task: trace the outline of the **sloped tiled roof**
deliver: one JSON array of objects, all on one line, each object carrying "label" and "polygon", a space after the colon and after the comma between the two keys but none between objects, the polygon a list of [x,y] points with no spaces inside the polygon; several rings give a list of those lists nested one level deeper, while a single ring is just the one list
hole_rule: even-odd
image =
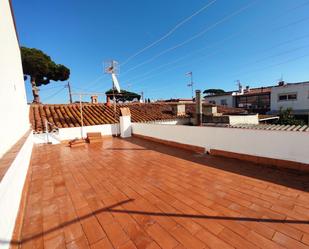
[{"label": "sloped tiled roof", "polygon": [[[119,115],[121,107],[129,107],[131,114],[132,122],[146,122],[151,121],[175,119],[177,116],[172,112],[172,107],[178,103],[139,103],[117,104],[116,111],[116,118],[114,115],[113,106],[109,107],[104,104],[95,104],[85,103],[83,106],[83,120],[84,126],[119,123]],[[54,125],[55,126],[49,126],[50,131],[51,130],[56,127],[60,128],[77,127],[81,127],[80,114],[80,106],[77,104],[32,104],[30,107],[30,120],[32,128],[35,132],[43,132],[45,129],[45,120]],[[233,108],[222,106],[218,106],[218,112],[225,114],[240,114],[245,112],[244,110],[237,108]],[[186,116],[191,116],[195,111],[195,103],[190,104],[186,104]],[[203,104],[207,105],[211,106],[211,104]]]},{"label": "sloped tiled roof", "polygon": [[[103,104],[83,104],[83,122],[85,126],[107,124],[111,124],[119,122],[119,115],[120,107],[129,107],[131,114],[132,122],[145,122],[149,121],[173,119],[177,116],[173,114],[171,105],[152,103],[143,104],[139,103],[132,103],[130,104],[123,104],[117,105],[116,118],[114,115],[113,106],[109,107]],[[41,132],[45,130],[44,125],[45,120],[59,128],[80,127],[81,123],[80,118],[80,108],[79,104],[47,104],[43,105],[34,104],[30,106],[30,121],[35,132]]]},{"label": "sloped tiled roof", "polygon": [[245,89],[244,93],[240,95],[237,96],[252,95],[256,95],[268,93],[270,94],[271,90],[272,87],[261,87],[257,88],[251,88],[248,90]]}]

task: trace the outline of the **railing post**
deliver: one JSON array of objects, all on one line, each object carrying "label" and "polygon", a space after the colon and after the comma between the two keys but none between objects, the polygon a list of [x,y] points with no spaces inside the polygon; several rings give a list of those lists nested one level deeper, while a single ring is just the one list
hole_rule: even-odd
[{"label": "railing post", "polygon": [[46,135],[47,145],[49,142],[49,137],[48,126],[48,122],[46,118],[45,121],[45,129]]}]

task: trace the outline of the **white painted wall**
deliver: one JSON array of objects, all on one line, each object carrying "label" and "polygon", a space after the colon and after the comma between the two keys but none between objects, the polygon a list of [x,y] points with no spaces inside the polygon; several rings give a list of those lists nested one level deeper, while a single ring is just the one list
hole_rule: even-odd
[{"label": "white painted wall", "polygon": [[158,124],[175,125],[182,125],[190,123],[190,118],[178,118],[176,119],[167,120],[163,120],[151,121],[145,123],[148,123]]},{"label": "white painted wall", "polygon": [[30,164],[31,155],[33,144],[33,136],[31,132],[24,144],[6,173],[2,179],[0,183],[0,239],[3,243],[0,243],[0,249],[9,248],[9,242],[11,239],[15,224],[15,221],[18,214],[19,206],[25,180],[29,164]]},{"label": "white painted wall", "polygon": [[10,7],[8,0],[1,0],[0,3],[0,112],[1,116],[0,129],[0,135],[1,139],[0,146],[0,159],[5,152],[9,150],[30,127],[29,120],[29,108],[27,104],[23,76],[19,46],[15,31],[15,29]]},{"label": "white painted wall", "polygon": [[232,128],[210,127],[202,127],[177,125],[173,126],[169,125],[138,123],[133,123],[132,126],[133,134],[137,134],[175,142],[203,147],[208,150],[215,149],[244,154],[294,161],[304,163],[309,163],[309,132],[270,131],[264,130],[242,129]]},{"label": "white painted wall", "polygon": [[[291,108],[295,111],[300,110],[305,110],[309,111],[309,83],[305,83],[301,84],[295,84],[272,87],[271,90],[271,111],[279,111],[281,106],[284,109]],[[278,95],[285,93],[297,93],[297,100],[293,100],[281,101],[278,100]]]},{"label": "white painted wall", "polygon": [[252,124],[256,125],[259,124],[258,114],[254,115],[229,115],[229,123],[230,125],[247,124]]},{"label": "white painted wall", "polygon": [[205,99],[205,100],[208,104],[211,101],[215,101],[215,104],[218,105],[222,105],[221,102],[221,100],[226,100],[228,108],[229,107],[234,107],[233,104],[234,104],[233,101],[233,96],[231,95],[223,95],[221,96],[207,96]]},{"label": "white painted wall", "polygon": [[[104,125],[86,126],[83,127],[83,135],[84,139],[87,135],[87,132],[101,132],[102,136],[107,135],[111,135],[120,134],[119,125],[120,124],[108,124]],[[79,127],[74,127],[72,128],[60,128],[59,131],[59,135],[58,135],[60,140],[68,140],[77,138],[81,138],[81,128]]]},{"label": "white painted wall", "polygon": [[59,144],[61,141],[59,136],[59,132],[54,132],[56,133],[49,133],[48,138],[47,140],[47,136],[46,133],[43,133],[33,134],[33,140],[34,144],[46,144],[48,141],[53,144]]},{"label": "white painted wall", "polygon": [[132,133],[131,118],[131,116],[120,116],[120,136],[124,138],[129,137],[131,137]]}]

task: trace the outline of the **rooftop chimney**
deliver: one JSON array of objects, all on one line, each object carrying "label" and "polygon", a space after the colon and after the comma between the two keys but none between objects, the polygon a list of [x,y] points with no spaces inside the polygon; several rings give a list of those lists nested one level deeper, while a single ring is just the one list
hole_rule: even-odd
[{"label": "rooftop chimney", "polygon": [[106,106],[110,107],[111,106],[110,97],[109,96],[105,96],[107,97],[106,102]]},{"label": "rooftop chimney", "polygon": [[201,91],[199,90],[194,91],[196,92],[196,99],[195,97],[196,103],[196,124],[197,126],[201,126],[202,124],[202,108]]},{"label": "rooftop chimney", "polygon": [[94,95],[92,96],[91,97],[91,103],[94,104],[98,104],[98,96]]}]

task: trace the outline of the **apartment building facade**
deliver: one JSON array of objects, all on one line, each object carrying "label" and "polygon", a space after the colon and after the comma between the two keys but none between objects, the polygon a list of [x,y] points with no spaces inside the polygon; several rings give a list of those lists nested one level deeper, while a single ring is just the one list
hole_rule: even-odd
[{"label": "apartment building facade", "polygon": [[231,107],[241,108],[253,113],[266,114],[279,114],[280,110],[284,110],[291,108],[295,117],[303,120],[307,123],[309,123],[309,82],[287,83],[282,81],[277,84],[279,85],[256,88],[251,88],[247,87],[243,90],[241,86],[238,91],[233,91],[218,95],[205,96],[205,101],[209,103]]},{"label": "apartment building facade", "polygon": [[292,113],[296,116],[295,117],[303,120],[309,124],[309,81],[305,82],[293,83],[285,83],[283,82],[278,85],[271,88],[271,109],[270,114],[278,114],[282,108],[284,110],[290,108],[292,109]]}]

